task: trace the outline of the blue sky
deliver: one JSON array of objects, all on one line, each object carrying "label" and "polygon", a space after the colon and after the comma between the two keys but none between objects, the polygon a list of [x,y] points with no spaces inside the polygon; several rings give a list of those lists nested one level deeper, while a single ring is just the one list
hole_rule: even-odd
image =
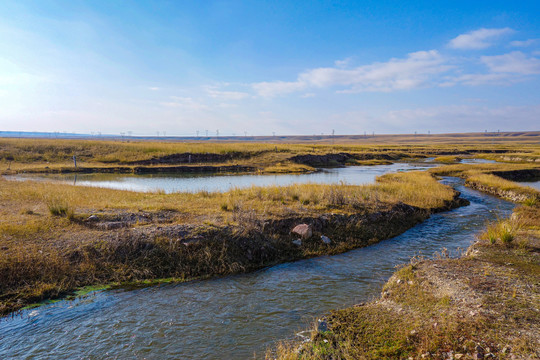
[{"label": "blue sky", "polygon": [[19,1],[0,2],[0,130],[27,131],[61,131],[85,133],[117,133],[184,135],[219,133],[223,135],[316,134],[402,133],[540,130],[540,1],[534,1],[215,1]]}]

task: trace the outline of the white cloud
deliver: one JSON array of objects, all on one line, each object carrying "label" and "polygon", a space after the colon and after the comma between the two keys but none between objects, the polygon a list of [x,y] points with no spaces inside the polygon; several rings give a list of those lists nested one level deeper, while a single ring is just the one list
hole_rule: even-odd
[{"label": "white cloud", "polygon": [[261,82],[252,84],[253,89],[261,96],[266,97],[272,97],[283,94],[290,93],[302,90],[308,85],[297,81],[295,82],[274,81],[272,82]]},{"label": "white cloud", "polygon": [[533,45],[539,41],[539,39],[527,39],[529,40],[518,41],[514,41],[510,42],[510,45],[514,47],[527,47]]},{"label": "white cloud", "polygon": [[[313,96],[309,89],[334,89],[338,93],[377,92],[389,92],[429,87],[449,87],[459,85],[475,86],[488,84],[495,85],[509,85],[529,79],[533,75],[540,74],[540,59],[533,56],[540,55],[539,51],[533,51],[531,56],[519,51],[514,51],[506,54],[473,58],[460,58],[444,56],[436,50],[411,52],[405,58],[392,58],[384,62],[378,62],[350,68],[351,57],[335,61],[334,66],[309,69],[298,74],[295,81],[266,81],[251,84],[252,89],[261,97],[271,97],[298,92],[303,92],[302,98]],[[496,39],[504,35],[515,33],[513,29],[507,27],[489,29],[483,28],[460,35],[450,41],[447,46],[458,49],[482,49],[491,46]],[[512,41],[511,46],[528,46],[540,39],[530,39],[523,41]],[[471,73],[467,73],[479,63],[486,65],[487,71],[483,73],[476,70]]]},{"label": "white cloud", "polygon": [[238,106],[238,104],[225,103],[223,102],[216,105],[220,108],[228,109],[237,108]]},{"label": "white cloud", "polygon": [[166,107],[179,108],[181,109],[194,111],[201,110],[205,110],[209,108],[202,103],[197,101],[190,97],[186,97],[170,96],[171,101],[160,102],[160,104]]},{"label": "white cloud", "polygon": [[513,83],[519,82],[525,80],[521,77],[517,77],[516,75],[507,73],[486,73],[484,74],[467,74],[451,77],[445,82],[440,84],[441,87],[447,87],[456,85],[461,84],[472,86],[476,86],[489,84],[494,85],[507,85]]},{"label": "white cloud", "polygon": [[487,56],[481,56],[479,61],[488,67],[489,72],[485,73],[477,73],[454,75],[446,77],[444,82],[439,85],[442,87],[447,87],[461,84],[473,86],[484,85],[509,85],[527,80],[530,76],[540,74],[540,60],[534,57],[530,57],[523,53],[518,51],[514,51],[503,55]]},{"label": "white cloud", "polygon": [[381,91],[386,92],[415,88],[425,86],[436,76],[449,71],[452,67],[446,64],[446,60],[436,50],[411,52],[405,59],[393,58],[386,62],[379,62],[350,69],[331,67],[311,69],[300,74],[296,81],[288,82],[280,81],[256,83],[252,85],[255,91],[263,97],[270,97],[311,88],[346,87],[341,92]]},{"label": "white cloud", "polygon": [[504,35],[509,34],[515,31],[507,27],[505,28],[493,29],[489,29],[483,28],[464,34],[462,34],[453,39],[449,42],[448,46],[455,49],[482,49],[490,47],[492,44],[492,40]]},{"label": "white cloud", "polygon": [[[533,51],[531,56],[517,51],[506,54],[491,56],[481,56],[477,58],[460,58],[444,56],[436,50],[411,52],[405,58],[392,58],[384,62],[380,62],[349,68],[351,58],[335,61],[334,66],[309,69],[298,74],[295,81],[266,81],[251,84],[252,89],[261,97],[271,97],[303,91],[302,97],[312,96],[311,89],[334,89],[338,93],[377,92],[389,92],[429,87],[449,87],[462,84],[472,86],[488,84],[497,85],[507,85],[523,81],[540,72],[540,59],[533,56],[538,53]],[[456,37],[449,42],[449,46],[458,49],[480,49],[489,47],[498,37],[515,32],[512,28],[489,29],[483,28]],[[480,72],[466,73],[479,62],[484,64],[488,71],[484,73]],[[537,39],[511,42],[513,46],[523,46],[534,43]]]},{"label": "white cloud", "polygon": [[151,91],[157,91],[161,89],[158,87],[149,87],[148,89]]},{"label": "white cloud", "polygon": [[526,75],[540,74],[540,59],[530,57],[519,51],[515,51],[504,55],[488,56],[482,56],[481,60],[493,73],[510,73]]},{"label": "white cloud", "polygon": [[348,66],[349,66],[352,61],[352,58],[350,57],[348,57],[342,60],[336,60],[334,63],[336,67],[340,68],[344,68]]},{"label": "white cloud", "polygon": [[205,89],[209,97],[216,98],[226,100],[241,100],[250,96],[251,95],[245,92],[231,91],[226,91],[218,90],[217,87],[213,86],[206,86]]}]

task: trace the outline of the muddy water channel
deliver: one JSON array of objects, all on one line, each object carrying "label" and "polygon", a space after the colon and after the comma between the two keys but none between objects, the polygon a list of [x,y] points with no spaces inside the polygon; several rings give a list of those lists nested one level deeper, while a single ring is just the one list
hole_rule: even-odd
[{"label": "muddy water channel", "polygon": [[24,311],[19,315],[0,321],[0,359],[78,359],[250,359],[255,352],[259,356],[277,340],[292,339],[314,319],[332,309],[345,307],[377,297],[383,284],[395,270],[395,266],[408,262],[411,257],[420,254],[428,256],[446,247],[453,255],[468,247],[487,221],[506,216],[512,211],[513,204],[463,187],[460,180],[446,177],[443,182],[455,186],[471,204],[465,207],[434,215],[430,219],[395,238],[339,255],[304,260],[264,269],[253,273],[203,281],[158,286],[132,291],[120,290],[97,292],[73,301],[63,301]]}]

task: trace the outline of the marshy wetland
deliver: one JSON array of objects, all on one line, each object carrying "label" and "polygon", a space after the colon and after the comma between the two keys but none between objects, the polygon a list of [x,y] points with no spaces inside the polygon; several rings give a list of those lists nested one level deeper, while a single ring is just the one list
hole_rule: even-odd
[{"label": "marshy wetland", "polygon": [[[538,208],[539,192],[514,181],[538,181],[540,147],[526,143],[410,145],[164,143],[96,141],[0,140],[0,166],[4,175],[0,180],[0,273],[1,277],[0,310],[6,317],[0,323],[3,344],[0,353],[10,357],[71,357],[83,353],[90,357],[145,358],[251,358],[253,354],[284,357],[327,358],[336,355],[353,358],[359,353],[340,354],[341,338],[328,338],[334,350],[321,347],[317,333],[304,332],[305,339],[320,347],[292,353],[282,344],[277,354],[273,349],[280,340],[291,340],[316,317],[322,317],[331,310],[375,299],[397,265],[407,263],[414,255],[448,251],[455,255],[470,246],[488,221],[506,218],[517,201],[532,209]],[[73,298],[78,289],[106,287],[110,289],[21,311],[24,307],[49,300]],[[308,224],[311,234],[302,237],[290,231],[299,224]]]}]

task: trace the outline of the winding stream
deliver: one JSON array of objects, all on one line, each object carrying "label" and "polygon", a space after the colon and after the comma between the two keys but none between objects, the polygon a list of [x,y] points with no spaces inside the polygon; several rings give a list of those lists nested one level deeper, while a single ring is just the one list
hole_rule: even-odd
[{"label": "winding stream", "polygon": [[341,254],[288,263],[247,274],[224,277],[218,279],[152,287],[133,291],[113,291],[95,292],[86,297],[71,301],[62,301],[26,311],[14,317],[0,321],[0,358],[19,359],[104,359],[249,359],[256,353],[260,355],[277,340],[293,338],[298,331],[305,329],[314,318],[336,308],[340,308],[378,297],[382,285],[395,270],[396,265],[406,263],[412,256],[420,254],[431,255],[445,247],[454,254],[468,247],[488,220],[509,215],[514,204],[465,188],[459,179],[445,177],[443,181],[456,187],[472,205],[436,215],[399,236],[368,247]]}]

